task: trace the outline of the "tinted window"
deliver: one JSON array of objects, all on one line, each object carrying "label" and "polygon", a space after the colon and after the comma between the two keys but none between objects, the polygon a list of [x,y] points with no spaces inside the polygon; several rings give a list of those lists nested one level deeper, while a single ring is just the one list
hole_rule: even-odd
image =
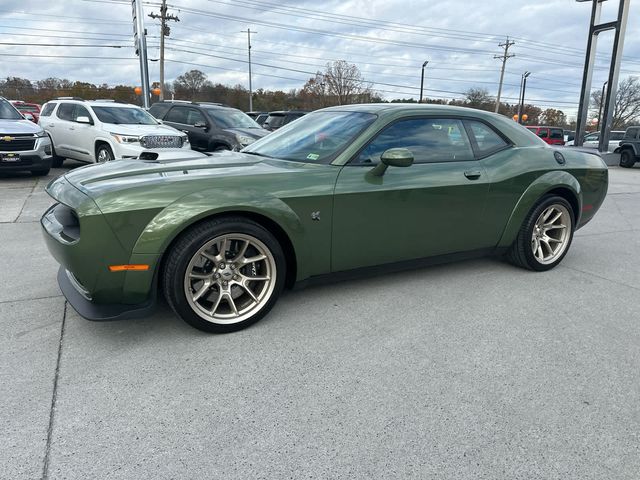
[{"label": "tinted window", "polygon": [[55,103],[49,103],[45,105],[41,113],[41,116],[50,116],[54,109],[56,105]]},{"label": "tinted window", "polygon": [[599,139],[599,133],[594,133],[592,134],[587,135],[584,137],[584,141],[598,141]]},{"label": "tinted window", "polygon": [[198,110],[194,108],[189,108],[187,114],[186,124],[189,125],[194,126],[197,124],[208,124],[203,114]]},{"label": "tinted window", "polygon": [[148,113],[142,109],[137,107],[113,107],[93,106],[92,108],[95,114],[101,122],[111,124],[132,124],[153,125],[157,124],[156,120]]},{"label": "tinted window", "polygon": [[539,129],[537,135],[541,138],[548,138],[548,129],[544,128],[540,128],[542,129]]},{"label": "tinted window", "polygon": [[564,138],[564,134],[562,129],[556,129],[552,128],[551,130],[550,128],[550,138],[553,139],[562,139]]},{"label": "tinted window", "polygon": [[149,109],[149,113],[155,117],[156,118],[161,118],[164,116],[171,106],[171,104],[163,103],[157,103],[152,105]]},{"label": "tinted window", "polygon": [[450,119],[424,119],[420,118],[400,121],[386,128],[361,152],[356,162],[363,164],[379,163],[381,155],[387,150],[393,148],[405,148],[412,152],[415,163],[420,163],[473,160],[473,153],[469,142],[460,120]]},{"label": "tinted window", "polygon": [[475,121],[469,121],[468,124],[475,139],[477,146],[479,156],[484,156],[505,148],[509,144],[490,127],[483,123]]},{"label": "tinted window", "polygon": [[61,103],[57,111],[57,114],[58,118],[65,120],[72,121],[73,117],[74,108],[75,106],[74,104],[66,103]]},{"label": "tinted window", "polygon": [[206,110],[209,115],[220,128],[260,128],[260,126],[250,117],[241,111],[233,109],[221,109],[207,108]]},{"label": "tinted window", "polygon": [[640,130],[640,128],[628,128],[626,132],[624,138],[627,139],[632,139],[636,138],[637,135]]},{"label": "tinted window", "polygon": [[88,110],[84,107],[80,105],[76,105],[75,107],[76,107],[73,114],[73,120],[76,121],[78,117],[87,117],[92,122],[92,118]]},{"label": "tinted window", "polygon": [[169,112],[165,118],[165,121],[184,124],[187,124],[188,109],[184,107],[177,106],[172,108]]},{"label": "tinted window", "polygon": [[622,140],[624,137],[624,132],[612,132],[610,135],[610,140]]},{"label": "tinted window", "polygon": [[269,115],[269,116],[265,122],[264,125],[271,127],[277,128],[282,126],[285,122],[285,116],[283,115]]}]

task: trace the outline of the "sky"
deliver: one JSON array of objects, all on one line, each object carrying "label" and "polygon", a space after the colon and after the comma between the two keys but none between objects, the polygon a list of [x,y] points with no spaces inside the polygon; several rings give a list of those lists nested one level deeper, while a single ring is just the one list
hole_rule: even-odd
[{"label": "sky", "polygon": [[[419,98],[421,65],[426,61],[424,95],[433,98],[462,98],[469,88],[486,88],[493,97],[497,94],[501,62],[493,56],[500,55],[507,36],[514,42],[508,53],[516,55],[507,60],[502,96],[503,102],[516,103],[522,72],[532,72],[527,81],[527,101],[543,108],[559,108],[572,117],[577,109],[592,2],[580,3],[573,0],[493,0],[489,1],[471,0],[325,0],[321,2],[302,0],[167,0],[168,12],[179,17],[180,22],[170,22],[171,33],[166,42],[165,80],[171,81],[189,69],[200,69],[214,83],[248,86],[247,29],[251,28],[253,88],[286,90],[300,87],[329,61],[344,60],[357,65],[366,80],[384,99]],[[140,85],[139,65],[133,46],[130,0],[2,0],[0,15],[0,78],[15,76],[37,80],[52,76],[100,84]],[[640,76],[640,0],[631,0],[620,77]],[[159,21],[145,17],[149,59],[150,81],[159,81]],[[593,88],[599,88],[607,78],[613,32],[606,32],[599,38]],[[615,19],[618,0],[604,1],[601,22]],[[144,0],[145,14],[159,11],[160,0]]]}]

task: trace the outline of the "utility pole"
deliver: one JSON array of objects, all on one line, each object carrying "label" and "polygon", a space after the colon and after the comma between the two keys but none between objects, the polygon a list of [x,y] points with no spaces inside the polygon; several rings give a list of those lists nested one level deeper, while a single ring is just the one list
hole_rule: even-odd
[{"label": "utility pole", "polygon": [[160,91],[159,100],[164,100],[164,37],[170,35],[170,28],[167,24],[168,20],[179,22],[180,21],[178,17],[172,14],[167,14],[167,9],[166,0],[162,0],[162,3],[160,7],[160,15],[153,12],[148,15],[154,19],[160,19],[161,23],[160,34]]},{"label": "utility pole", "polygon": [[521,89],[519,102],[518,109],[518,123],[521,124],[523,123],[522,116],[524,115],[525,101],[526,82],[528,77],[532,72],[525,71],[521,77]]},{"label": "utility pole", "polygon": [[146,39],[146,30],[144,26],[143,9],[142,0],[132,0],[132,10],[133,24],[134,42],[136,53],[139,57],[141,80],[141,87],[143,99],[143,108],[149,108],[150,98],[150,91],[148,67]]},{"label": "utility pole", "polygon": [[506,61],[510,58],[515,56],[515,54],[508,54],[509,48],[516,42],[510,41],[508,35],[505,43],[500,43],[499,46],[504,48],[504,51],[502,55],[494,55],[494,59],[500,59],[502,62],[500,79],[495,108],[495,113],[498,113],[499,110],[501,94],[503,83]]},{"label": "utility pole", "polygon": [[[249,111],[253,111],[252,88],[252,82],[251,59],[251,33],[257,33],[256,31],[251,31],[249,27],[246,31],[247,35],[248,45],[248,57],[249,79]],[[244,31],[241,32],[244,33]]]}]

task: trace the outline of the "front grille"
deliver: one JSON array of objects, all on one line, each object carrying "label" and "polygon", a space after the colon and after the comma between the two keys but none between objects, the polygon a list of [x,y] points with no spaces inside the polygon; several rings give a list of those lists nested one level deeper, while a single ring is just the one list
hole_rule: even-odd
[{"label": "front grille", "polygon": [[6,135],[0,134],[0,151],[4,152],[8,152],[29,151],[34,150],[36,140],[34,136],[28,135],[20,136]]},{"label": "front grille", "polygon": [[183,141],[182,137],[178,136],[166,135],[148,135],[140,138],[140,144],[145,148],[181,148],[183,145]]}]

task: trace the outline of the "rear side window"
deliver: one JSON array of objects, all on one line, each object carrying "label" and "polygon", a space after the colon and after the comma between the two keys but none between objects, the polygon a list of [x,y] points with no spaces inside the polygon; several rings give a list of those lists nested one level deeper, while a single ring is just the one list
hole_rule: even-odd
[{"label": "rear side window", "polygon": [[550,138],[553,139],[561,139],[561,141],[564,137],[564,134],[562,129],[559,129],[554,128],[550,129]]},{"label": "rear side window", "polygon": [[73,119],[73,114],[75,105],[74,104],[66,103],[61,103],[58,109],[57,114],[58,118],[65,120],[72,121]]},{"label": "rear side window", "polygon": [[40,115],[44,117],[50,116],[54,109],[55,109],[56,103],[49,103],[45,105]]},{"label": "rear side window", "polygon": [[509,146],[509,144],[491,128],[485,124],[477,121],[467,121],[467,123],[475,140],[478,156],[481,157],[489,155]]}]

